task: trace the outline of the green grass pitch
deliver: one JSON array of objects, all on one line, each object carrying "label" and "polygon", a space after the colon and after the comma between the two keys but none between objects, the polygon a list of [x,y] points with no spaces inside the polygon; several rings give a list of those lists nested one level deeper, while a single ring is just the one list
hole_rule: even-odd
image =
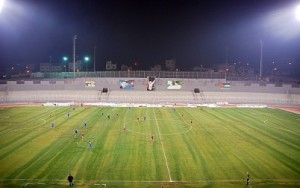
[{"label": "green grass pitch", "polygon": [[[279,110],[269,109],[217,108],[122,108],[98,107],[47,107],[37,106],[34,107],[0,108],[0,187],[40,187],[44,188],[63,187],[68,187],[67,176],[70,172],[74,177],[75,187],[155,187],[160,188],[179,187],[300,187],[300,116],[295,114]],[[250,175],[250,185],[246,186],[246,177],[247,171]],[[76,128],[79,132],[78,137],[73,133]],[[92,141],[92,149],[89,148],[88,141]],[[154,140],[149,139],[153,133]],[[83,127],[85,121],[88,127]],[[83,132],[85,137],[80,137]],[[51,127],[52,121],[55,126]]]}]

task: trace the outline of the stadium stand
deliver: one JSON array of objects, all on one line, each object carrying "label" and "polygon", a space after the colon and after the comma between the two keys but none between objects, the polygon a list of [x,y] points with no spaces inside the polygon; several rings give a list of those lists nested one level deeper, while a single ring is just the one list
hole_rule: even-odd
[{"label": "stadium stand", "polygon": [[[147,78],[112,78],[90,77],[70,79],[31,80],[21,81],[9,81],[1,82],[0,87],[0,103],[31,102],[49,102],[53,101],[58,102],[111,102],[118,103],[125,102],[162,103],[215,103],[219,102],[240,103],[273,104],[300,105],[300,89],[298,84],[283,84],[247,82],[236,81],[228,83],[223,79],[190,79],[168,78],[156,78],[154,91],[147,91],[146,87],[147,83]],[[133,85],[128,89],[120,89],[120,80],[134,80]],[[170,86],[169,83],[176,84],[176,87]],[[108,90],[104,93],[104,88]]]}]

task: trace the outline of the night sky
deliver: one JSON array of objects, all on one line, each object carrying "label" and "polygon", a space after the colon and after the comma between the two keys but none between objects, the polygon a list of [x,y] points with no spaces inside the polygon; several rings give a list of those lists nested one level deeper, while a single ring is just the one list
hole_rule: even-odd
[{"label": "night sky", "polygon": [[166,59],[175,59],[180,70],[190,69],[195,66],[211,67],[225,62],[226,48],[228,49],[228,63],[240,62],[249,63],[251,67],[258,67],[260,58],[260,40],[264,40],[264,63],[267,67],[274,61],[281,63],[292,62],[296,65],[300,65],[300,21],[297,22],[293,13],[297,1],[279,0],[260,1],[246,0],[205,1],[175,0],[128,0],[20,0],[6,0],[4,9],[0,15],[0,64],[1,68],[14,64],[27,64],[32,63],[37,65],[44,62],[49,62],[49,57],[52,56],[52,63],[62,63],[62,57],[67,55],[72,62],[72,53],[73,37],[75,33],[78,39],[76,41],[78,58],[82,58],[86,55],[93,57],[94,47],[96,45],[96,64],[97,70],[104,70],[105,62],[111,59],[114,63],[131,65],[137,61],[139,69],[149,69],[152,64],[164,64]]}]

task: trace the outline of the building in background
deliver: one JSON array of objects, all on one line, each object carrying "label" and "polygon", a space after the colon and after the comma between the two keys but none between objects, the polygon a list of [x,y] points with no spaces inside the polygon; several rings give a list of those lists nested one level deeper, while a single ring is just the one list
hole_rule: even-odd
[{"label": "building in background", "polygon": [[151,67],[151,71],[161,71],[162,70],[162,66],[158,64],[155,65]]},{"label": "building in background", "polygon": [[117,64],[113,64],[112,61],[107,61],[106,64],[106,70],[117,70]]},{"label": "building in background", "polygon": [[[75,71],[77,72],[81,71],[82,69],[82,64],[81,60],[77,60],[75,63]],[[71,72],[73,72],[74,70],[74,63],[73,62],[69,62],[67,68],[68,66],[68,71]]]},{"label": "building in background", "polygon": [[165,64],[166,70],[171,71],[177,70],[176,69],[176,60],[174,59],[169,59],[165,61]]},{"label": "building in background", "polygon": [[40,63],[40,67],[39,71],[42,72],[50,72],[50,64],[48,63]]},{"label": "building in background", "polygon": [[126,66],[128,65],[122,64],[120,68],[121,71],[126,71],[130,69],[130,67]]},{"label": "building in background", "polygon": [[61,65],[51,64],[51,65],[50,67],[50,63],[40,63],[40,72],[60,72],[62,71],[62,67]]}]

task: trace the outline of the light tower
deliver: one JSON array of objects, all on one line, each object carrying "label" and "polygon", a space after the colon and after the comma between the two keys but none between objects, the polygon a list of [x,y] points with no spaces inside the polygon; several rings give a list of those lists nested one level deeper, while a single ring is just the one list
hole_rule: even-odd
[{"label": "light tower", "polygon": [[75,78],[75,71],[76,67],[75,69],[76,59],[76,43],[77,35],[74,35],[73,40],[73,66],[74,80]]},{"label": "light tower", "polygon": [[295,13],[296,18],[299,22],[300,20],[300,6],[299,4],[296,8]]},{"label": "light tower", "polygon": [[0,14],[2,11],[4,6],[5,0],[0,0]]},{"label": "light tower", "polygon": [[262,80],[262,76],[263,64],[263,40],[260,40],[260,67],[259,76],[259,80]]},{"label": "light tower", "polygon": [[88,63],[90,59],[87,55],[86,57],[85,55],[84,60],[86,64],[86,72],[88,72]]},{"label": "light tower", "polygon": [[51,74],[52,70],[52,56],[49,56],[49,71]]},{"label": "light tower", "polygon": [[65,71],[66,72],[67,63],[68,59],[68,57],[64,56],[63,58]]},{"label": "light tower", "polygon": [[95,53],[96,51],[96,46],[94,46],[94,59],[93,57],[94,63],[94,73],[95,71],[96,57]]}]

